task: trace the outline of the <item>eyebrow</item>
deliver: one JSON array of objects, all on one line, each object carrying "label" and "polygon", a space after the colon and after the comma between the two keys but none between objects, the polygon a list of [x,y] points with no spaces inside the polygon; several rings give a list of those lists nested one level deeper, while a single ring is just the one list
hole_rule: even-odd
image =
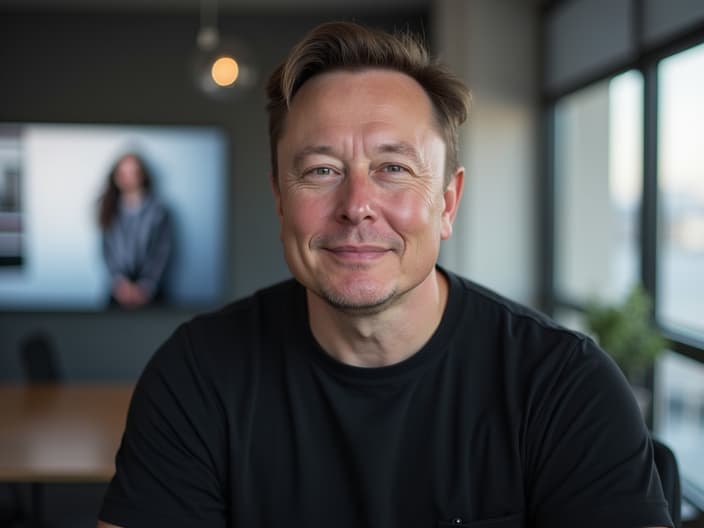
[{"label": "eyebrow", "polygon": [[[385,153],[398,154],[409,159],[419,167],[425,165],[418,151],[414,146],[407,142],[401,142],[392,143],[383,143],[372,150],[377,153]],[[323,144],[324,145],[314,145],[306,146],[294,155],[293,162],[293,166],[298,169],[307,156],[318,154],[335,156],[335,150],[332,146]]]},{"label": "eyebrow", "polygon": [[311,145],[304,148],[295,154],[293,160],[293,165],[297,170],[303,162],[306,157],[315,154],[332,155],[334,154],[334,150],[331,146],[327,145]]},{"label": "eyebrow", "polygon": [[385,143],[375,148],[374,150],[380,153],[389,153],[401,155],[409,159],[418,166],[424,166],[424,163],[417,149],[409,143],[405,142],[400,142],[396,143]]}]

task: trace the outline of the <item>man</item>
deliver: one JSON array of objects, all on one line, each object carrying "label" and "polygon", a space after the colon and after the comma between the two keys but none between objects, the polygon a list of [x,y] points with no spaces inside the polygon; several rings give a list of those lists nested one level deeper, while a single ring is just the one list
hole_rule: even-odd
[{"label": "man", "polygon": [[286,260],[295,278],[182,326],[153,357],[136,388],[114,478],[99,517],[118,526],[309,527],[533,527],[550,528],[671,526],[652,459],[652,445],[630,391],[614,364],[590,340],[436,266],[440,242],[450,236],[463,188],[464,172],[457,162],[457,129],[466,117],[469,95],[462,83],[430,59],[414,41],[343,22],[322,25],[307,35],[272,76],[268,86],[273,186]]}]

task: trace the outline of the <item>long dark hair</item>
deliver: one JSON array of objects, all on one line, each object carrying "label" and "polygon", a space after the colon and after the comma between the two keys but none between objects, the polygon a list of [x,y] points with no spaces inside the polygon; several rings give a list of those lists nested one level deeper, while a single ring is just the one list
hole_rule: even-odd
[{"label": "long dark hair", "polygon": [[99,199],[99,212],[98,216],[99,224],[102,229],[107,229],[111,224],[117,215],[120,195],[121,193],[115,182],[115,176],[120,163],[127,158],[134,158],[139,165],[142,176],[142,186],[146,194],[152,191],[152,180],[151,175],[144,160],[136,153],[128,152],[117,159],[109,173],[104,190]]}]

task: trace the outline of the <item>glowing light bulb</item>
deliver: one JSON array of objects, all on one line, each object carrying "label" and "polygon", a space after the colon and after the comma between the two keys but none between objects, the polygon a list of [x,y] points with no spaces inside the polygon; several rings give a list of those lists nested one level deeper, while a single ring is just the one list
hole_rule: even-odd
[{"label": "glowing light bulb", "polygon": [[218,85],[224,87],[232,85],[237,80],[239,73],[239,67],[237,62],[231,57],[219,57],[213,64],[211,70],[211,75],[214,82]]}]

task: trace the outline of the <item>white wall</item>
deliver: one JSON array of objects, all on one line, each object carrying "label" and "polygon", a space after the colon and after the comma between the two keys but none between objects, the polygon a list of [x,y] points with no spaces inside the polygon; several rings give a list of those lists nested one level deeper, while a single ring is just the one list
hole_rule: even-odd
[{"label": "white wall", "polygon": [[466,166],[465,193],[452,238],[443,245],[440,262],[447,267],[519,301],[534,304],[538,293],[536,260],[538,255],[536,204],[538,198],[537,155],[539,146],[538,95],[538,10],[526,0],[439,0],[434,3],[433,22],[434,45],[441,58],[468,83],[473,95],[473,108],[468,122],[462,129],[460,161]]}]

